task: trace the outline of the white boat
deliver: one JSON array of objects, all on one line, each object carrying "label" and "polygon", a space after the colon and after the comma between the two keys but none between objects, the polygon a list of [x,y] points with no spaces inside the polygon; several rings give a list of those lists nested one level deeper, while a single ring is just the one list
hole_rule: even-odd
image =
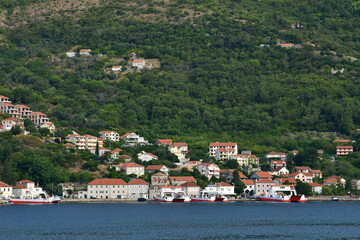
[{"label": "white boat", "polygon": [[42,191],[37,197],[30,196],[22,197],[14,197],[10,198],[9,202],[11,203],[18,204],[37,204],[56,203],[60,203],[62,202],[59,196],[48,196],[46,192]]},{"label": "white boat", "polygon": [[217,195],[215,199],[215,202],[229,202],[230,201],[226,196],[218,195]]},{"label": "white boat", "polygon": [[161,196],[157,196],[153,197],[155,198],[155,201],[160,202],[173,202],[174,197],[171,195],[166,195],[166,194]]},{"label": "white boat", "polygon": [[261,201],[267,201],[286,202],[307,202],[307,200],[304,195],[297,195],[296,192],[295,187],[291,185],[272,185],[270,186],[269,187],[269,192],[270,193],[261,195],[259,199]]},{"label": "white boat", "polygon": [[173,202],[190,202],[191,200],[192,199],[188,196],[183,195],[185,194],[176,194],[178,195],[174,195],[173,200]]},{"label": "white boat", "polygon": [[203,191],[202,191],[199,196],[193,197],[191,197],[191,201],[194,202],[215,202],[216,198],[216,195],[214,194]]}]

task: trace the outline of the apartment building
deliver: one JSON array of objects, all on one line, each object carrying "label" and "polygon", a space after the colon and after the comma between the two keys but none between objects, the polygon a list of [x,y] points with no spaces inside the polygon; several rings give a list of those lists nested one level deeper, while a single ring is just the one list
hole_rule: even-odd
[{"label": "apartment building", "polygon": [[118,142],[120,140],[120,136],[117,132],[113,131],[101,131],[99,132],[100,134],[100,138],[104,140],[110,140],[116,142]]},{"label": "apartment building", "polygon": [[87,187],[87,194],[88,198],[107,199],[118,199],[127,198],[128,190],[127,184],[124,180],[120,179],[95,179],[95,180],[89,183]]},{"label": "apartment building", "polygon": [[224,143],[216,142],[214,143],[210,143],[209,150],[209,155],[210,157],[214,157],[217,160],[225,160],[229,159],[230,156],[234,155],[238,155],[238,150],[237,143],[230,143],[232,142]]}]

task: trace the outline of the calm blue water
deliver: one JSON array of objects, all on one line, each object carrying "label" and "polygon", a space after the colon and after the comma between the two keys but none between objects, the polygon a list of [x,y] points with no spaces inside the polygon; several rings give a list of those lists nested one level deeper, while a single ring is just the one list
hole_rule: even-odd
[{"label": "calm blue water", "polygon": [[145,203],[67,204],[41,205],[37,206],[21,205],[4,206],[0,207],[0,240],[9,239],[205,239],[209,240],[214,239],[360,239],[360,202],[325,202],[295,203],[232,202],[230,203]]}]

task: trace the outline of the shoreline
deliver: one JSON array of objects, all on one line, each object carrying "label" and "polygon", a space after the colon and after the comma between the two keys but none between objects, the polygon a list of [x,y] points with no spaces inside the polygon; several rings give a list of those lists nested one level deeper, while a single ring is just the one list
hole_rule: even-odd
[{"label": "shoreline", "polygon": [[[130,199],[63,199],[62,203],[138,203],[137,198],[136,200]],[[360,203],[360,198],[352,198],[348,196],[316,196],[314,197],[311,196],[307,197],[308,202],[328,202],[332,201],[332,197],[337,197],[339,202],[355,202],[359,201]],[[230,202],[257,202],[260,200],[254,199],[230,199]],[[156,201],[154,200],[148,200],[144,202],[147,203],[151,203]],[[143,202],[138,202],[141,203],[145,203]]]}]

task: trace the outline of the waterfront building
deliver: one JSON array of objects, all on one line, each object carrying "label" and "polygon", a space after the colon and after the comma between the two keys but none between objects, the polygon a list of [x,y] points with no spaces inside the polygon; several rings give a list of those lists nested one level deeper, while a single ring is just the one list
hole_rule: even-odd
[{"label": "waterfront building", "polygon": [[7,199],[11,197],[12,195],[12,186],[9,185],[1,181],[0,182],[0,199]]},{"label": "waterfront building", "polygon": [[199,172],[204,175],[210,180],[212,176],[216,176],[214,177],[219,178],[220,176],[220,170],[219,166],[213,163],[202,163],[198,165],[196,167]]},{"label": "waterfront building", "polygon": [[127,193],[128,193],[127,189],[127,184],[124,180],[120,179],[95,179],[95,180],[89,183],[87,187],[87,194],[88,198],[107,199],[122,199],[127,197]]},{"label": "waterfront building", "polygon": [[256,189],[255,195],[258,196],[262,195],[263,194],[265,195],[269,193],[269,186],[274,185],[276,185],[277,184],[273,181],[269,179],[259,179],[255,184],[255,191]]},{"label": "waterfront building", "polygon": [[134,199],[143,198],[148,199],[149,195],[149,183],[141,179],[134,179],[129,182],[127,186],[128,186],[128,199]]}]

